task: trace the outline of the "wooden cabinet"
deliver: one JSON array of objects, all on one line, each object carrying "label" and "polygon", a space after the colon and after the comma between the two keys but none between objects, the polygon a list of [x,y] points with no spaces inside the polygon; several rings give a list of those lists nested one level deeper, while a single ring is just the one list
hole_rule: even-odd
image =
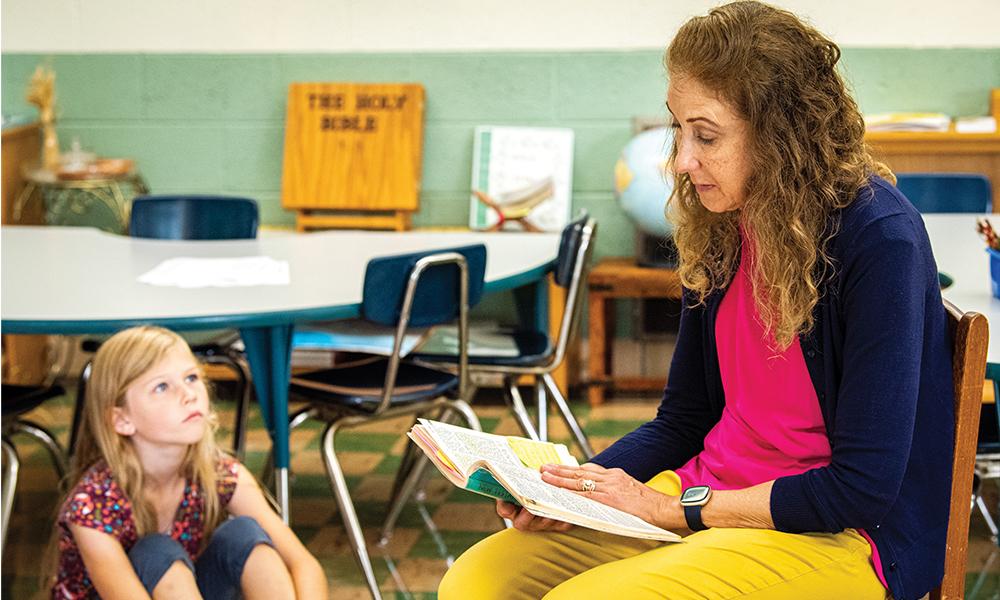
[{"label": "wooden cabinet", "polygon": [[[27,161],[37,161],[40,155],[41,141],[38,123],[5,128],[2,133],[0,164],[2,168],[2,221],[4,225],[13,224],[13,210],[14,202],[24,184],[21,172],[21,165]],[[2,377],[4,382],[29,385],[43,382],[48,374],[47,336],[3,335],[2,340]],[[18,224],[42,224],[44,220],[43,208],[39,206],[27,206],[18,220]]]}]

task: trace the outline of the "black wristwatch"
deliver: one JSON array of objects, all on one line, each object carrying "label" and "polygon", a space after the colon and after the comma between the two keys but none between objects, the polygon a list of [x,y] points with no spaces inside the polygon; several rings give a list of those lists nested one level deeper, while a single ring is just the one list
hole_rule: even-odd
[{"label": "black wristwatch", "polygon": [[684,490],[680,498],[680,503],[684,509],[685,518],[689,529],[693,531],[699,531],[707,529],[707,527],[702,520],[701,515],[702,507],[707,504],[711,497],[712,493],[712,489],[706,485],[694,486]]}]

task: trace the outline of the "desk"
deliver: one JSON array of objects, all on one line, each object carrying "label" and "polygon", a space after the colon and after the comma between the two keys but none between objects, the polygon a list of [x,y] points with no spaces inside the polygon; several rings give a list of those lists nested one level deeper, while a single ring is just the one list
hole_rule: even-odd
[{"label": "desk", "polygon": [[[153,324],[180,330],[239,328],[247,351],[258,399],[274,445],[277,498],[283,517],[288,520],[288,391],[292,330],[297,323],[358,317],[366,265],[373,257],[483,242],[487,245],[486,293],[533,284],[540,301],[548,290],[544,282],[557,254],[559,234],[447,232],[419,233],[332,231],[308,234],[266,233],[256,240],[210,241],[180,241],[139,239],[118,236],[88,228],[38,227],[4,227],[0,236],[0,277],[3,291],[2,326],[3,333],[48,334],[84,334],[107,333],[138,324]],[[266,256],[290,262],[291,283],[287,286],[181,289],[138,284],[136,278],[166,259],[179,256],[212,258],[223,257]],[[536,316],[540,324],[547,324],[547,304],[539,301]]]},{"label": "desk", "polygon": [[975,220],[982,215],[970,214],[924,214],[923,218],[929,235],[938,269],[955,280],[953,285],[943,291],[943,296],[964,311],[976,311],[986,316],[991,330],[987,360],[986,378],[994,381],[994,388],[1000,387],[1000,299],[992,297],[989,270],[989,260],[985,244],[976,233]]}]

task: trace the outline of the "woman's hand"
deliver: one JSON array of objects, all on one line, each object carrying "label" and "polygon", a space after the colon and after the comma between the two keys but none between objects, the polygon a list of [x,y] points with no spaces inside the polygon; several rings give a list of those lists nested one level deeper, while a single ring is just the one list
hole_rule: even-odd
[{"label": "woman's hand", "polygon": [[[660,493],[630,476],[621,469],[607,469],[591,462],[578,467],[565,465],[545,465],[541,466],[542,480],[548,483],[568,489],[607,505],[639,517],[648,522],[664,529],[677,529],[687,527],[678,497]],[[588,480],[594,483],[592,491],[585,491],[584,480]]]},{"label": "woman's hand", "polygon": [[538,517],[532,514],[524,508],[508,502],[497,500],[496,510],[498,515],[513,522],[515,528],[521,531],[530,532],[552,531],[563,532],[570,530],[574,527],[572,524],[552,519],[542,517]]}]

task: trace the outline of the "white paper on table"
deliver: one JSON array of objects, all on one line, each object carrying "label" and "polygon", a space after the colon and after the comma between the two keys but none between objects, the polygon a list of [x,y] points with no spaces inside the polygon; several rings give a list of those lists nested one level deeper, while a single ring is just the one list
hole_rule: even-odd
[{"label": "white paper on table", "polygon": [[290,285],[290,272],[288,262],[263,256],[233,258],[194,258],[182,257],[167,259],[146,273],[138,277],[137,282],[158,286],[189,288],[214,287],[236,287],[270,285]]}]

